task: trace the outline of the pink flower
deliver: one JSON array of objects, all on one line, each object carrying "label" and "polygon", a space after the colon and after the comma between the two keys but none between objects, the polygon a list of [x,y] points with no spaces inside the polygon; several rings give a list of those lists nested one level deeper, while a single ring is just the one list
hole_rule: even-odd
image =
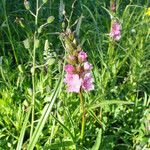
[{"label": "pink flower", "polygon": [[87,54],[85,52],[81,51],[78,53],[78,59],[81,63],[82,62],[86,61],[87,57]]},{"label": "pink flower", "polygon": [[70,81],[71,79],[72,81],[73,74],[66,74],[64,80],[64,81],[67,85]]},{"label": "pink flower", "polygon": [[72,65],[68,64],[67,64],[64,69],[65,69],[65,71],[69,74],[73,74],[74,68]]},{"label": "pink flower", "polygon": [[92,69],[93,68],[91,64],[88,62],[84,62],[84,66],[83,64],[84,70],[88,70],[87,71]]},{"label": "pink flower", "polygon": [[115,12],[116,8],[116,5],[114,1],[112,4],[111,2],[110,9],[111,11]]},{"label": "pink flower", "polygon": [[89,91],[94,90],[94,83],[93,85],[94,80],[91,74],[92,73],[89,73],[85,74],[85,75],[82,82],[82,87],[85,91]]},{"label": "pink flower", "polygon": [[111,30],[109,36],[110,34],[110,37],[117,41],[121,38],[121,30],[120,32],[121,28],[120,24],[115,21],[115,22],[112,23],[112,25]]},{"label": "pink flower", "polygon": [[80,92],[81,82],[83,80],[80,79],[78,74],[66,74],[65,79],[66,84],[67,82],[67,91],[70,92],[74,92],[79,93]]}]

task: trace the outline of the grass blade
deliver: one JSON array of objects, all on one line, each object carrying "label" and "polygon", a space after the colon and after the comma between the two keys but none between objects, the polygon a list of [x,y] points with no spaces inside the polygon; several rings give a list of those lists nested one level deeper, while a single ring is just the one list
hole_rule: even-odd
[{"label": "grass blade", "polygon": [[43,110],[42,116],[41,117],[37,125],[33,134],[33,136],[32,136],[27,149],[29,150],[33,150],[33,149],[35,146],[36,142],[37,142],[43,128],[49,115],[51,111],[55,101],[59,93],[59,90],[61,86],[60,87],[61,79],[62,78],[59,79],[54,91],[50,97],[49,98],[49,103],[46,104]]},{"label": "grass blade", "polygon": [[102,129],[99,129],[99,130],[95,143],[91,149],[92,150],[99,150],[99,149],[101,142],[102,133]]},{"label": "grass blade", "polygon": [[76,28],[76,34],[79,39],[80,28],[81,28],[82,19],[84,18],[83,15],[81,15],[78,21]]},{"label": "grass blade", "polygon": [[17,147],[16,150],[21,150],[24,137],[25,132],[29,118],[31,111],[31,107],[30,107],[25,117],[25,119],[22,127],[18,141]]},{"label": "grass blade", "polygon": [[53,117],[61,126],[71,137],[74,142],[75,142],[75,139],[73,135],[66,126],[61,123],[54,115],[52,115]]}]

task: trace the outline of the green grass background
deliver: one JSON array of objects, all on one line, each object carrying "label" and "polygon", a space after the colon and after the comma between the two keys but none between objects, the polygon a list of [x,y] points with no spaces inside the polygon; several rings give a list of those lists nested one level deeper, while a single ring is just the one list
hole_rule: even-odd
[{"label": "green grass background", "polygon": [[[98,146],[92,150],[145,150],[150,148],[150,111],[149,107],[150,101],[150,30],[150,16],[145,15],[146,10],[149,5],[149,0],[117,0],[117,9],[116,16],[121,24],[122,28],[122,36],[120,41],[115,43],[114,53],[110,58],[110,49],[109,45],[110,41],[108,34],[110,30],[110,17],[106,9],[109,9],[109,0],[77,0],[74,6],[73,13],[70,24],[72,24],[78,19],[82,20],[80,24],[72,26],[72,31],[77,31],[77,38],[83,48],[87,53],[90,61],[93,65],[93,74],[95,81],[95,90],[89,93],[84,93],[85,103],[87,109],[86,118],[86,124],[83,144],[81,147],[79,142],[81,116],[79,112],[80,104],[79,98],[77,94],[68,94],[63,83],[63,70],[65,51],[60,40],[58,33],[62,32],[62,17],[60,11],[62,1],[56,0],[49,0],[42,8],[39,13],[38,26],[46,22],[49,16],[54,16],[55,20],[44,28],[38,37],[40,45],[36,50],[35,59],[35,91],[34,129],[36,128],[44,109],[46,113],[45,107],[55,99],[55,101],[51,110],[46,119],[41,130],[38,134],[38,140],[35,145],[35,149],[39,150],[44,149],[70,150],[79,149],[87,150],[91,149],[95,142]],[[18,142],[23,138],[21,145],[21,149],[27,149],[28,145],[34,138],[30,138],[31,114],[29,113],[32,100],[32,76],[31,72],[33,57],[33,36],[35,28],[34,25],[34,18],[24,6],[23,1],[12,0],[1,0],[0,3],[0,149],[16,149]],[[72,8],[73,0],[63,0],[65,6],[66,14],[69,18]],[[49,41],[50,46],[48,55],[50,59],[44,59],[44,48],[45,40]],[[31,0],[31,8],[35,13],[36,7],[36,2]],[[29,40],[29,44],[25,49],[25,41]],[[18,22],[18,18],[22,22],[23,26]],[[41,66],[46,63],[48,65]],[[101,128],[102,132],[100,137]]]}]

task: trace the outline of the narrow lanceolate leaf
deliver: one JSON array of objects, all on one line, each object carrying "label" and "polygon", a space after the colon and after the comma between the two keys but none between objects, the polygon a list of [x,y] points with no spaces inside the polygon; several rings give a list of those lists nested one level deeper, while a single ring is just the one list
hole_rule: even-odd
[{"label": "narrow lanceolate leaf", "polygon": [[41,134],[43,128],[46,122],[47,118],[48,118],[53,106],[56,99],[59,93],[60,87],[61,87],[60,85],[62,81],[61,77],[58,81],[53,93],[52,94],[49,98],[48,96],[49,101],[48,102],[45,106],[43,110],[42,115],[36,127],[32,137],[31,138],[31,139],[28,146],[27,150],[33,150],[33,149],[35,146]]},{"label": "narrow lanceolate leaf", "polygon": [[80,29],[83,17],[83,15],[81,15],[78,21],[76,28],[76,33],[77,37],[79,37]]},{"label": "narrow lanceolate leaf", "polygon": [[59,20],[62,21],[63,21],[63,17],[65,8],[63,7],[65,7],[63,1],[64,0],[60,0],[59,11]]},{"label": "narrow lanceolate leaf", "polygon": [[107,127],[105,125],[94,112],[94,110],[90,109],[88,110],[87,110],[89,115],[92,117],[104,128]]},{"label": "narrow lanceolate leaf", "polygon": [[92,150],[99,150],[101,142],[102,130],[103,129],[99,129],[99,130],[95,143],[91,149]]},{"label": "narrow lanceolate leaf", "polygon": [[29,118],[31,111],[31,107],[30,107],[27,113],[22,127],[18,141],[17,147],[16,150],[21,150],[24,137],[25,132]]},{"label": "narrow lanceolate leaf", "polygon": [[131,102],[130,102],[118,100],[105,100],[101,102],[100,103],[89,106],[88,108],[93,109],[104,106],[109,105],[117,104],[118,105],[130,105],[135,103]]},{"label": "narrow lanceolate leaf", "polygon": [[70,136],[75,143],[75,138],[68,128],[64,125],[62,125],[64,124],[60,122],[62,121],[59,121],[56,117],[52,115],[53,117],[61,126]]}]

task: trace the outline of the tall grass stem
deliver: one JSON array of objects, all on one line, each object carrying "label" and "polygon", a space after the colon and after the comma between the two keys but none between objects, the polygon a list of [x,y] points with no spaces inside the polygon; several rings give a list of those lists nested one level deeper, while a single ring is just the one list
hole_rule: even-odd
[{"label": "tall grass stem", "polygon": [[32,86],[33,90],[32,93],[33,91],[32,96],[32,103],[31,101],[32,109],[31,124],[30,139],[32,137],[34,126],[34,117],[35,109],[34,111],[35,103],[35,66],[36,52],[37,45],[35,44],[37,44],[36,41],[37,40],[36,37],[37,32],[36,29],[37,31],[38,19],[38,13],[39,9],[38,11],[38,5],[39,1],[37,0],[36,1],[36,8],[35,23],[35,27],[34,40],[33,55],[33,61],[32,76]]}]

